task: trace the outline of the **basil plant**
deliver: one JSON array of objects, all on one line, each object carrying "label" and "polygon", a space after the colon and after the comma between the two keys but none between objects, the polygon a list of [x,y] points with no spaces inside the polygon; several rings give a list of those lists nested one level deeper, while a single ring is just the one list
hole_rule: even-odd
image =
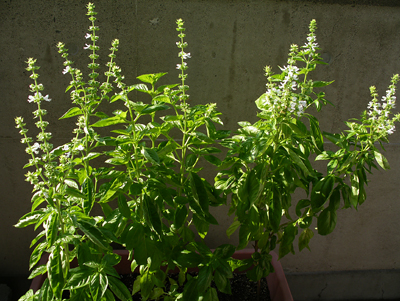
[{"label": "basil plant", "polygon": [[[184,21],[177,19],[179,84],[159,85],[158,81],[167,73],[145,74],[137,77],[138,83],[128,85],[117,62],[118,40],[112,40],[109,57],[103,76],[99,73],[96,16],[94,3],[87,6],[90,24],[85,47],[89,57],[89,73],[87,81],[69,58],[68,51],[62,42],[57,45],[64,67],[62,73],[71,79],[66,91],[70,96],[73,106],[59,119],[76,118],[76,124],[71,141],[55,147],[51,142],[52,135],[47,129],[45,104],[51,100],[38,80],[39,74],[35,59],[29,58],[27,62],[32,81],[28,102],[37,107],[33,112],[38,133],[35,138],[30,137],[22,116],[15,119],[30,158],[25,179],[33,185],[32,209],[19,220],[15,227],[33,226],[42,229],[31,243],[33,249],[29,264],[31,278],[47,273],[47,278],[38,292],[29,291],[19,300],[132,300],[132,295],[140,294],[143,300],[218,300],[217,291],[231,294],[230,281],[236,268],[246,271],[251,280],[258,281],[273,271],[269,252],[279,246],[279,257],[294,251],[293,242],[300,230],[299,249],[305,249],[314,233],[309,228],[316,217],[319,234],[328,235],[336,226],[336,212],[339,207],[358,207],[365,199],[366,174],[379,165],[387,170],[388,162],[375,146],[376,142],[386,142],[400,116],[391,114],[395,103],[395,86],[399,75],[394,76],[386,96],[379,102],[375,87],[371,89],[372,99],[361,119],[348,122],[349,131],[337,134],[321,132],[318,120],[306,110],[313,105],[319,111],[327,102],[323,92],[313,91],[331,83],[311,80],[308,74],[323,63],[318,53],[315,34],[316,24],[312,20],[306,44],[299,49],[295,44],[291,48],[287,66],[281,68],[282,74],[273,74],[268,66],[265,70],[268,78],[267,91],[256,102],[259,120],[254,124],[244,121],[233,136],[226,130],[220,130],[222,123],[215,104],[190,105],[186,78],[190,54],[186,50]],[[234,214],[234,221],[226,231],[229,236],[239,228],[239,245],[224,244],[212,250],[204,243],[210,224],[219,225],[210,208],[227,204],[231,207],[229,214]],[[120,256],[112,252],[115,247],[129,250],[132,271],[139,273],[131,291],[124,285],[114,267],[120,260]],[[242,261],[231,258],[235,250],[246,248],[250,242],[254,247],[253,257]],[[208,165],[218,168],[214,183],[209,183],[197,173]],[[321,172],[314,169],[311,158],[327,160],[327,169]],[[323,138],[334,142],[338,151],[324,150]],[[104,103],[116,103],[125,109],[103,111]],[[306,198],[299,200],[291,199],[297,188],[305,191]],[[134,99],[139,92],[147,96],[146,103]],[[45,265],[38,265],[40,258],[47,253],[49,259]],[[196,276],[187,275],[188,268],[199,268]],[[227,156],[222,160],[216,155],[227,147]],[[178,280],[171,278],[171,272],[178,274]],[[217,288],[210,287],[213,280]]]},{"label": "basil plant", "polygon": [[[348,130],[341,133],[331,133],[321,131],[318,119],[306,111],[313,107],[314,111],[320,111],[324,105],[329,104],[320,88],[333,83],[324,81],[314,81],[309,74],[320,64],[325,64],[317,52],[318,46],[315,35],[316,21],[311,20],[307,42],[299,48],[296,44],[291,46],[286,67],[280,67],[281,74],[273,74],[270,67],[265,67],[265,74],[268,78],[267,91],[256,102],[259,120],[253,124],[246,121],[238,123],[240,127],[234,136],[225,139],[220,143],[228,149],[228,154],[222,164],[225,168],[216,176],[215,187],[224,191],[226,195],[232,195],[229,212],[234,215],[234,220],[227,231],[228,237],[239,228],[239,240],[238,249],[245,248],[251,241],[255,251],[247,266],[256,266],[248,272],[249,278],[255,281],[269,274],[271,269],[269,252],[279,246],[279,259],[294,251],[294,239],[299,233],[298,246],[299,250],[309,248],[308,244],[314,233],[310,228],[316,218],[318,234],[326,235],[332,232],[336,225],[338,208],[356,208],[366,200],[365,186],[368,182],[367,175],[378,165],[385,169],[389,168],[388,162],[376,147],[377,143],[383,148],[382,142],[388,142],[388,137],[395,129],[394,123],[400,120],[400,114],[393,115],[392,110],[395,106],[395,86],[399,79],[399,75],[394,75],[385,96],[379,102],[375,86],[370,88],[372,100],[368,105],[368,112],[364,112],[361,118],[346,122]],[[314,161],[322,160],[326,162],[326,169],[319,171],[315,168]],[[337,150],[324,150],[324,138],[332,142]],[[295,199],[298,193],[294,194],[296,190],[303,191],[305,198]]]}]

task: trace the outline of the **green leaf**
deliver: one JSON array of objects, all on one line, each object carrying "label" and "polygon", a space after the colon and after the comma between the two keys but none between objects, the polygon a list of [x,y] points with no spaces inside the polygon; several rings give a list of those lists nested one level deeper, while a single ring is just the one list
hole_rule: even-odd
[{"label": "green leaf", "polygon": [[195,132],[194,134],[199,140],[209,143],[213,143],[213,140],[205,134],[201,132]]},{"label": "green leaf", "polygon": [[357,208],[360,191],[360,186],[359,179],[358,175],[354,173],[354,174],[351,175],[351,180],[350,178],[351,184],[351,189],[350,200],[351,206],[352,204],[354,208]]},{"label": "green leaf", "polygon": [[230,283],[229,279],[218,270],[216,270],[214,276],[214,280],[218,290],[226,294],[232,294],[231,289]]},{"label": "green leaf", "polygon": [[213,276],[213,270],[211,266],[204,266],[200,268],[197,280],[197,287],[200,294],[210,287]]},{"label": "green leaf", "polygon": [[187,209],[185,205],[181,205],[183,206],[178,206],[178,207],[175,212],[174,220],[175,228],[177,229],[181,228],[184,224],[186,220],[187,214]]},{"label": "green leaf", "polygon": [[262,110],[266,109],[266,106],[268,106],[267,101],[267,97],[266,93],[262,94],[255,102],[255,103],[258,109]]},{"label": "green leaf", "polygon": [[46,235],[48,243],[48,247],[54,246],[53,245],[58,235],[58,230],[60,223],[58,219],[58,213],[54,211],[53,211],[51,215],[49,216],[48,221],[48,226],[46,230]]},{"label": "green leaf", "polygon": [[126,123],[127,123],[127,121],[119,116],[112,116],[114,117],[105,118],[107,119],[102,119],[93,124],[92,127],[103,127],[117,124]]},{"label": "green leaf", "polygon": [[126,199],[124,195],[120,194],[118,197],[118,207],[120,211],[124,217],[129,218],[131,217],[131,211],[127,203]]},{"label": "green leaf", "polygon": [[178,300],[187,301],[199,300],[199,291],[198,291],[196,278],[192,278],[184,285],[183,298]]},{"label": "green leaf", "polygon": [[376,160],[381,167],[386,170],[390,169],[390,168],[389,164],[387,160],[380,152],[376,151],[374,151],[374,155]]},{"label": "green leaf", "polygon": [[95,200],[94,189],[92,181],[92,179],[88,177],[83,181],[82,188],[82,192],[85,196],[83,203],[84,210],[85,214],[89,215],[90,212],[93,207]]},{"label": "green leaf", "polygon": [[85,199],[86,196],[78,190],[74,188],[70,187],[66,187],[65,190],[66,194],[70,195],[71,196],[83,199]]},{"label": "green leaf", "polygon": [[47,265],[47,269],[49,282],[53,292],[56,297],[56,298],[61,299],[62,292],[64,284],[64,280],[62,267],[62,263],[60,251],[60,247],[56,246],[52,253],[50,254],[49,259]]},{"label": "green leaf", "polygon": [[309,249],[311,251],[309,247],[309,242],[311,238],[312,238],[314,234],[313,231],[308,228],[305,228],[301,234],[300,233],[299,240],[299,250],[301,251],[305,248]]},{"label": "green leaf", "polygon": [[251,231],[247,224],[243,224],[239,229],[239,244],[237,248],[237,250],[240,250],[245,248],[248,244],[251,237]]},{"label": "green leaf", "polygon": [[164,294],[164,290],[160,287],[155,287],[152,291],[150,297],[151,300],[158,300],[160,296],[162,296]]},{"label": "green leaf", "polygon": [[212,155],[205,155],[204,157],[206,160],[214,165],[219,166],[221,165],[222,161],[218,158]]},{"label": "green leaf", "polygon": [[199,235],[202,239],[204,239],[208,232],[209,228],[209,223],[204,221],[197,216],[197,214],[194,214],[193,217],[193,221]]},{"label": "green leaf", "polygon": [[301,217],[302,213],[301,215],[301,209],[308,207],[311,203],[308,199],[302,199],[297,203],[296,207],[295,212],[296,210],[296,215],[299,217]]},{"label": "green leaf", "polygon": [[308,169],[304,163],[301,159],[296,153],[296,152],[289,148],[284,148],[288,151],[291,158],[296,165],[300,167],[300,168],[303,172],[305,176],[309,176],[310,174],[309,170]]},{"label": "green leaf", "polygon": [[96,158],[100,156],[101,154],[102,153],[92,152],[90,153],[86,156],[82,158],[82,162],[88,161]]},{"label": "green leaf", "polygon": [[298,228],[293,224],[289,224],[284,230],[284,231],[280,245],[279,252],[279,259],[283,258],[286,255],[291,251],[294,255],[293,242],[294,241],[296,234],[297,236]]},{"label": "green leaf", "polygon": [[157,153],[159,157],[163,157],[169,154],[175,150],[176,148],[176,144],[174,143],[168,142],[166,145],[161,148],[160,147],[159,145],[159,149],[157,151]]},{"label": "green leaf", "polygon": [[196,252],[186,251],[184,251],[180,253],[176,260],[179,265],[190,268],[198,267],[200,264],[204,263],[204,259],[202,255],[201,255]]},{"label": "green leaf", "polygon": [[187,155],[185,159],[185,162],[186,168],[190,168],[194,166],[197,160],[198,156],[196,154],[190,153],[192,154]]},{"label": "green leaf", "polygon": [[195,236],[192,230],[187,227],[183,227],[183,231],[182,236],[184,240],[184,241],[189,242],[195,241],[194,240],[194,238]]},{"label": "green leaf", "polygon": [[142,298],[146,301],[149,297],[154,286],[154,285],[152,281],[152,277],[149,271],[145,271],[140,280],[141,294]]},{"label": "green leaf", "polygon": [[321,133],[318,120],[313,116],[311,115],[306,115],[309,119],[310,123],[310,127],[311,137],[314,144],[317,148],[318,150],[322,152],[323,150],[323,137]]},{"label": "green leaf", "polygon": [[167,104],[163,103],[159,104],[151,105],[147,105],[141,112],[141,114],[150,114],[154,112],[162,110],[166,110],[170,108]]},{"label": "green leaf", "polygon": [[89,269],[85,268],[83,268],[77,267],[79,268],[71,269],[70,272],[71,272],[70,276],[66,285],[66,289],[77,289],[85,286],[89,284],[90,280],[90,276],[92,275],[93,271]]},{"label": "green leaf", "polygon": [[317,222],[318,234],[322,235],[326,235],[331,233],[334,229],[336,225],[337,219],[337,217],[336,210],[330,207],[328,207],[323,210],[320,214],[317,219]]},{"label": "green leaf", "polygon": [[47,272],[47,265],[41,265],[37,267],[33,270],[32,271],[28,278],[28,279],[32,279]]},{"label": "green leaf", "polygon": [[108,276],[108,280],[109,286],[111,290],[120,300],[124,301],[128,301],[132,300],[132,297],[129,291],[125,285],[118,279],[114,277],[110,276]]},{"label": "green leaf", "polygon": [[237,220],[235,220],[229,227],[226,231],[226,233],[228,237],[229,239],[230,237],[236,230],[240,225],[241,223]]},{"label": "green leaf", "polygon": [[108,202],[109,201],[113,198],[116,193],[122,186],[126,184],[126,177],[124,174],[116,178],[108,189],[106,193],[102,196],[99,202],[102,203]]},{"label": "green leaf", "polygon": [[64,119],[80,115],[84,114],[83,113],[81,109],[77,107],[73,107],[71,108],[63,115],[58,119]]},{"label": "green leaf", "polygon": [[148,195],[144,195],[143,206],[144,210],[144,214],[148,225],[161,236],[162,234],[162,228],[160,215],[158,209],[155,204],[155,203]]},{"label": "green leaf", "polygon": [[40,259],[43,253],[47,246],[47,241],[46,241],[39,243],[35,248],[30,257],[29,268],[30,269],[32,269],[37,263]]},{"label": "green leaf", "polygon": [[170,98],[168,96],[164,95],[159,95],[155,97],[154,96],[153,101],[157,102],[161,102],[170,103]]},{"label": "green leaf", "polygon": [[136,84],[131,86],[130,86],[128,90],[130,92],[134,90],[140,91],[141,92],[148,93],[148,95],[150,91],[148,89],[147,85],[143,84]]},{"label": "green leaf", "polygon": [[[47,301],[51,301],[54,300],[53,290],[52,289],[49,282],[49,278],[47,276],[47,278],[44,282],[39,292],[39,300]],[[36,299],[34,300],[36,301]]]},{"label": "green leaf", "polygon": [[324,178],[323,178],[319,181],[317,183],[313,188],[311,194],[311,205],[313,209],[315,212],[319,210],[319,208],[323,206],[330,196],[333,190],[335,182],[335,177],[333,176],[328,176]]},{"label": "green leaf", "polygon": [[108,289],[105,291],[104,300],[109,301],[115,301],[115,299],[114,294],[111,292],[112,291]]},{"label": "green leaf", "polygon": [[160,160],[156,151],[153,149],[145,147],[142,148],[142,153],[148,161],[152,163],[153,164],[159,165],[160,164]]},{"label": "green leaf", "polygon": [[323,87],[331,84],[335,81],[326,82],[328,81],[314,81],[312,85],[314,87]]},{"label": "green leaf", "polygon": [[132,292],[132,296],[133,295],[140,291],[140,285],[141,275],[138,275],[133,284]]},{"label": "green leaf", "polygon": [[333,143],[337,145],[340,140],[340,135],[338,134],[334,134],[327,132],[323,132],[323,136],[325,137]]},{"label": "green leaf", "polygon": [[108,250],[112,250],[111,246],[109,245],[107,241],[103,236],[102,232],[96,227],[85,221],[84,220],[76,221],[76,219],[74,216],[75,220],[76,226],[95,244],[103,249]]},{"label": "green leaf", "polygon": [[218,298],[217,290],[215,289],[216,288],[210,287],[207,292],[204,296],[204,297],[203,301],[216,301],[220,300]]},{"label": "green leaf", "polygon": [[141,81],[153,85],[163,76],[167,74],[165,71],[165,73],[147,74],[141,75],[136,78],[140,80]]},{"label": "green leaf", "polygon": [[222,245],[217,247],[213,252],[214,256],[219,258],[226,259],[230,258],[234,253],[236,249],[235,246],[228,244],[224,244]]},{"label": "green leaf", "polygon": [[38,206],[46,200],[44,197],[42,197],[41,191],[38,191],[38,192],[34,194],[31,200],[33,204],[32,205],[31,211],[33,212]]},{"label": "green leaf", "polygon": [[250,208],[257,200],[258,200],[260,192],[260,184],[258,180],[254,168],[248,175],[247,173],[246,179],[239,188],[238,195],[239,199],[244,203],[248,203]]},{"label": "green leaf", "polygon": [[110,102],[111,103],[112,103],[122,98],[125,99],[125,96],[123,92],[119,93],[121,94],[116,94],[111,97]]},{"label": "green leaf", "polygon": [[214,153],[220,153],[221,151],[221,150],[215,147],[203,147],[198,149],[196,148],[190,148],[192,152],[198,155],[206,155]]},{"label": "green leaf", "polygon": [[79,188],[78,184],[74,181],[70,179],[65,179],[64,182],[66,185],[72,188],[79,189]]},{"label": "green leaf", "polygon": [[282,215],[281,194],[275,189],[274,188],[272,201],[268,209],[268,213],[270,225],[274,232],[278,232]]},{"label": "green leaf", "polygon": [[14,225],[14,227],[21,228],[25,227],[29,225],[34,224],[39,221],[45,212],[43,211],[32,211],[34,212],[30,212],[21,217],[16,225]]},{"label": "green leaf", "polygon": [[207,192],[201,179],[196,173],[192,172],[190,174],[191,190],[192,188],[193,197],[197,204],[200,206],[204,213],[208,212],[209,206],[209,201]]},{"label": "green leaf", "polygon": [[333,210],[335,210],[339,209],[340,203],[340,188],[339,186],[335,188],[330,197],[329,207]]},{"label": "green leaf", "polygon": [[101,274],[100,273],[96,273],[91,276],[90,286],[89,284],[89,286],[91,295],[91,299],[95,301],[100,300],[102,296],[102,292],[103,292],[100,281]]}]

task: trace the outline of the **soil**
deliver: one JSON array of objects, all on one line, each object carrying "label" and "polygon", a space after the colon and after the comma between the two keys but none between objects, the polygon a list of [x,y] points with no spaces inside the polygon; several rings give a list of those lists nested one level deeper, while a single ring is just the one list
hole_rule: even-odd
[{"label": "soil", "polygon": [[[251,281],[247,278],[246,274],[238,274],[234,273],[234,277],[230,279],[232,295],[224,294],[218,291],[218,299],[221,301],[257,301],[257,283]],[[261,281],[260,297],[259,301],[271,301],[266,278],[262,278]],[[132,290],[133,284],[138,274],[130,274],[126,275],[121,275],[121,281],[127,286],[130,291]],[[133,296],[133,301],[142,300],[139,292]],[[176,280],[178,275],[176,274],[167,275]],[[215,284],[216,283],[212,282],[211,286],[216,288]],[[193,276],[197,275],[194,273],[189,273]]]}]

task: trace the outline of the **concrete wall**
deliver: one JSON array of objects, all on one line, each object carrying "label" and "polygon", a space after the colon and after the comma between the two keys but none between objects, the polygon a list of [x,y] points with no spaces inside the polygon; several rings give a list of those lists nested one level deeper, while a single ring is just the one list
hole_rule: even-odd
[{"label": "concrete wall", "polygon": [[[127,83],[136,83],[135,78],[139,74],[170,71],[162,83],[174,83],[178,81],[175,66],[178,62],[176,42],[175,19],[182,18],[186,21],[188,50],[192,55],[188,69],[191,100],[195,103],[217,102],[227,128],[235,129],[238,121],[244,120],[255,121],[256,109],[254,102],[265,90],[265,80],[262,69],[265,65],[275,66],[285,64],[289,47],[291,43],[304,44],[310,20],[316,18],[318,25],[317,37],[323,56],[330,65],[320,66],[313,78],[320,80],[335,80],[334,84],[326,89],[327,97],[336,107],[327,107],[319,116],[323,129],[330,131],[344,129],[343,121],[360,115],[369,101],[369,86],[375,85],[383,95],[392,74],[400,72],[400,4],[396,1],[322,1],[224,0],[206,1],[140,0],[112,1],[100,0],[95,2],[98,19],[101,53],[105,60],[111,40],[119,37],[120,45],[117,60],[125,74]],[[45,107],[49,112],[50,130],[57,138],[52,140],[55,145],[63,143],[71,137],[72,125],[66,121],[56,121],[70,106],[70,100],[64,91],[70,79],[62,75],[62,61],[55,46],[59,40],[66,43],[77,66],[83,69],[88,62],[87,54],[83,49],[87,27],[85,1],[49,0],[1,0],[0,5],[0,116],[2,123],[0,130],[0,277],[14,277],[28,275],[29,243],[34,234],[32,228],[16,229],[12,227],[22,215],[30,210],[30,185],[25,182],[22,167],[28,159],[13,120],[14,116],[24,116],[32,126],[32,105],[27,102],[29,79],[25,62],[28,57],[36,57],[41,68],[39,81],[53,100]],[[342,293],[336,297],[319,294],[326,284],[304,287],[300,276],[308,273],[329,275],[338,271],[369,271],[363,283],[367,287],[374,277],[374,271],[400,270],[399,197],[400,137],[398,132],[391,136],[391,144],[386,146],[386,154],[392,169],[386,172],[378,171],[372,176],[367,192],[367,201],[357,210],[338,211],[338,224],[334,232],[326,237],[314,237],[310,244],[311,250],[288,256],[281,261],[290,276],[290,282],[300,299],[364,299],[371,295],[355,295],[342,284],[348,277],[330,284]],[[216,228],[209,234],[208,243],[212,246],[226,240],[222,228]],[[400,297],[400,289],[393,288],[392,297]],[[226,227],[230,220],[220,220]]]}]

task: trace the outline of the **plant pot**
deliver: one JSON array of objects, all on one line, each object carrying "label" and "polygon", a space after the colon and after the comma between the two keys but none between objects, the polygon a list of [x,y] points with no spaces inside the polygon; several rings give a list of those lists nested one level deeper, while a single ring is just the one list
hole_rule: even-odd
[{"label": "plant pot", "polygon": [[[267,278],[268,287],[270,295],[272,301],[294,301],[292,296],[281,264],[278,260],[278,256],[273,250],[270,254],[272,255],[272,264],[274,268],[275,272],[268,275]],[[129,274],[131,273],[131,265],[128,259],[129,251],[125,250],[114,250],[114,254],[115,253],[121,256],[121,260],[115,267],[116,270],[120,275]],[[33,278],[30,288],[35,292],[41,287],[47,276],[44,274]],[[251,257],[251,254],[255,251],[252,249],[243,249],[245,250],[236,251],[232,257],[236,259],[246,259]],[[39,265],[45,265],[48,259],[48,253],[46,256],[42,256],[41,260],[39,261]],[[76,259],[71,262],[71,268],[77,265]]]}]

